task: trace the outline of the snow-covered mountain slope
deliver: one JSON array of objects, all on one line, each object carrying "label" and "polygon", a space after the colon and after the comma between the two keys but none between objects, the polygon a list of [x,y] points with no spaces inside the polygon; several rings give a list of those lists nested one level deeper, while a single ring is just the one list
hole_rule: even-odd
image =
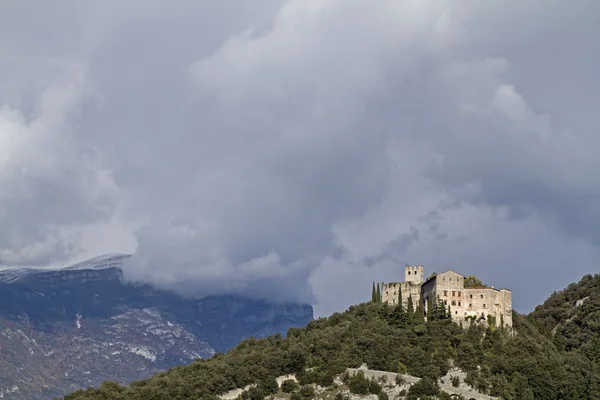
[{"label": "snow-covered mountain slope", "polygon": [[110,268],[121,268],[125,259],[131,257],[131,255],[123,254],[107,254],[91,258],[86,260],[66,267],[61,270],[96,270]]},{"label": "snow-covered mountain slope", "polygon": [[148,285],[130,284],[122,280],[121,264],[129,255],[112,254],[94,258],[65,268],[55,269],[20,269],[0,271],[0,379],[0,391],[5,399],[50,399],[82,387],[97,386],[105,380],[114,380],[124,383],[146,377],[156,372],[228,349],[247,337],[287,332],[287,328],[305,325],[313,317],[311,305],[297,304],[277,304],[234,296],[213,296],[201,299],[187,299],[170,292],[158,290]]},{"label": "snow-covered mountain slope", "polygon": [[0,283],[15,283],[31,275],[44,274],[62,271],[89,270],[99,270],[111,268],[122,268],[124,260],[132,256],[125,254],[107,254],[96,257],[62,268],[7,268],[0,271]]}]

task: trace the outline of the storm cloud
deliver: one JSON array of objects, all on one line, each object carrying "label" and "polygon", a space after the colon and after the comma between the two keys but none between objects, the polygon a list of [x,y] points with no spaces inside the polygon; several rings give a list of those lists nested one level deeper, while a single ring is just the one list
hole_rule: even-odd
[{"label": "storm cloud", "polygon": [[424,264],[429,272],[450,269],[479,276],[488,283],[512,288],[516,309],[523,312],[585,273],[597,271],[600,225],[600,138],[597,131],[600,55],[595,40],[600,11],[594,0],[572,3],[542,1],[463,4],[431,1],[294,0],[241,2],[149,1],[7,1],[0,13],[1,80],[0,85],[0,264],[7,266],[62,265],[107,252],[134,252],[125,275],[194,296],[234,292],[281,301],[309,301],[321,316],[369,298],[371,281],[399,280],[404,262]]}]

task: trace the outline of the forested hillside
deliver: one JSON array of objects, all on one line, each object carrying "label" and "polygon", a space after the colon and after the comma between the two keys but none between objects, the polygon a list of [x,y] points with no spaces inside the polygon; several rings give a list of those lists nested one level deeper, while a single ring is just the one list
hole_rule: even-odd
[{"label": "forested hillside", "polygon": [[580,352],[584,354],[600,368],[600,275],[585,275],[578,283],[571,284],[565,290],[551,295],[544,303],[536,308],[529,318],[538,328],[541,332],[553,341],[555,346],[561,351],[576,354]]},{"label": "forested hillside", "polygon": [[[566,334],[565,344],[548,336],[552,325],[572,316],[565,307],[555,307],[550,304],[563,304],[562,298],[557,300],[555,295],[531,316],[514,315],[515,336],[501,328],[483,328],[475,325],[463,330],[440,312],[434,320],[424,322],[421,306],[414,312],[376,302],[351,307],[348,311],[310,322],[305,328],[290,329],[287,337],[275,336],[263,339],[248,339],[229,352],[217,355],[208,360],[198,360],[189,365],[177,367],[126,387],[108,382],[99,388],[77,392],[65,398],[69,400],[100,399],[213,399],[221,393],[253,383],[264,382],[285,374],[296,374],[302,385],[317,383],[322,386],[331,386],[334,376],[344,372],[347,367],[356,367],[364,363],[374,369],[397,372],[399,368],[411,375],[435,379],[442,377],[454,364],[467,372],[466,381],[483,393],[509,399],[600,399],[600,376],[597,365],[586,354],[581,335],[594,331],[594,326],[580,322],[579,335]],[[588,314],[595,315],[590,308],[598,297],[592,293],[599,278],[585,278],[576,288],[591,298],[581,305],[581,318]],[[570,332],[570,323],[565,323],[564,332]],[[568,297],[567,302],[575,301],[575,297]],[[576,287],[572,286],[567,291],[574,291]],[[544,329],[543,335],[536,326]]]}]

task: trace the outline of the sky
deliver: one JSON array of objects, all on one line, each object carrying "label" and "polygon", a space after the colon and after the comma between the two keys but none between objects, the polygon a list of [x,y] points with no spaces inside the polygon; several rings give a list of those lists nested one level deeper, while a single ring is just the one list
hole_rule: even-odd
[{"label": "sky", "polygon": [[318,317],[370,299],[372,281],[402,281],[404,264],[423,264],[427,272],[452,270],[513,291],[513,305],[518,312],[529,312],[552,293],[590,273],[599,272],[600,228],[600,137],[598,130],[600,51],[598,45],[600,10],[596,0],[559,1],[545,0],[489,2],[325,0],[180,0],[176,2],[161,0],[3,0],[0,7],[0,266],[61,266],[105,253],[134,253],[124,270],[128,279],[145,281],[192,297],[234,292],[275,301],[311,302]]}]

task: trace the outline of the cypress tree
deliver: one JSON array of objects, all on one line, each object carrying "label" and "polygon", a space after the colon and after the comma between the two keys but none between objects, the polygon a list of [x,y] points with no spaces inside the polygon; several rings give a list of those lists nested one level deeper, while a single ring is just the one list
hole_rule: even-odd
[{"label": "cypress tree", "polygon": [[371,300],[373,303],[377,301],[376,298],[376,294],[375,283],[373,280],[372,289],[372,295]]},{"label": "cypress tree", "polygon": [[423,302],[419,300],[414,316],[415,323],[420,324],[425,322],[424,309]]},{"label": "cypress tree", "polygon": [[382,297],[380,288],[380,284],[378,283],[377,283],[376,296],[376,302],[381,302]]},{"label": "cypress tree", "polygon": [[409,316],[412,316],[415,312],[412,296],[413,295],[409,295],[408,300],[408,304],[407,311],[409,314]]},{"label": "cypress tree", "polygon": [[429,321],[433,319],[433,301],[431,297],[432,296],[428,296],[427,301],[427,306],[426,317],[428,321]]},{"label": "cypress tree", "polygon": [[398,306],[401,312],[402,311],[403,311],[402,293],[402,285],[399,286],[398,297]]}]

